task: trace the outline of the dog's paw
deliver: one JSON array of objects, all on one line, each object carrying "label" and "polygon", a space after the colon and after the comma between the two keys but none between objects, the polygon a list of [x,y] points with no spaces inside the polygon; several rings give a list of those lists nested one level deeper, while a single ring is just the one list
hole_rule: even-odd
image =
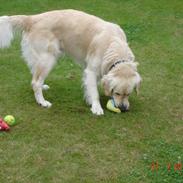
[{"label": "dog's paw", "polygon": [[48,101],[44,100],[46,101],[42,101],[44,102],[39,103],[42,107],[49,108],[53,105]]},{"label": "dog's paw", "polygon": [[42,89],[45,90],[51,89],[50,88],[48,85],[44,84],[43,86],[42,84]]},{"label": "dog's paw", "polygon": [[101,108],[100,104],[93,104],[91,108],[92,113],[96,115],[103,115],[104,113],[102,107]]}]

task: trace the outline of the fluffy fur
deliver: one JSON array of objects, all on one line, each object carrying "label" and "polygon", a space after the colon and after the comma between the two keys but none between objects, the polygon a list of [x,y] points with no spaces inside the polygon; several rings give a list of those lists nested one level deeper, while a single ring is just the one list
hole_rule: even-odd
[{"label": "fluffy fur", "polygon": [[9,17],[7,16],[2,16],[4,17],[0,17],[0,48],[2,48],[9,47],[11,43],[11,41],[13,38],[13,32],[11,22],[9,21]]},{"label": "fluffy fur", "polygon": [[[97,115],[102,115],[104,113],[99,100],[99,95],[97,87],[97,83],[101,78],[106,95],[113,96],[117,106],[124,105],[127,111],[129,107],[128,97],[134,88],[138,90],[141,79],[137,71],[137,65],[134,61],[135,58],[130,48],[129,48],[125,34],[121,28],[117,25],[103,20],[99,18],[80,11],[72,10],[61,10],[59,11],[52,11],[41,14],[29,16],[21,15],[0,17],[0,48],[8,47],[13,39],[13,33],[16,29],[22,32],[22,52],[26,62],[31,70],[32,76],[32,86],[37,103],[44,107],[50,107],[51,103],[44,99],[42,90],[50,87],[44,84],[45,79],[53,67],[56,63],[57,59],[65,53],[70,56],[79,63],[84,65],[84,69],[83,82],[85,90],[85,96],[87,101],[91,106],[91,112]],[[125,60],[125,62],[117,65],[109,71],[109,69],[117,60]]]}]

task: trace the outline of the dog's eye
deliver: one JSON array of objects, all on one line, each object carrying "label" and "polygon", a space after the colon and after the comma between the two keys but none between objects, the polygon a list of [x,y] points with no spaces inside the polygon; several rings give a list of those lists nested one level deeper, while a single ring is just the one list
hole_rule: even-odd
[{"label": "dog's eye", "polygon": [[115,94],[119,96],[120,96],[120,94],[116,92]]},{"label": "dog's eye", "polygon": [[131,94],[124,94],[124,97],[127,97]]}]

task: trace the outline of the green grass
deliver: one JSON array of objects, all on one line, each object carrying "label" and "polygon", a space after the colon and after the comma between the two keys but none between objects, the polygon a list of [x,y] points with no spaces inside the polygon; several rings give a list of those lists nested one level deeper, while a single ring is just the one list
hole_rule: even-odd
[{"label": "green grass", "polygon": [[[133,95],[130,99],[131,109],[129,113],[114,114],[105,110],[105,116],[99,117],[92,115],[88,107],[83,100],[83,92],[81,86],[82,70],[68,58],[61,60],[46,80],[51,87],[50,91],[45,92],[45,96],[53,103],[53,107],[49,109],[40,108],[35,102],[30,85],[31,76],[21,57],[20,51],[19,40],[15,40],[11,48],[0,51],[0,117],[10,113],[16,117],[17,123],[8,133],[0,132],[0,182],[5,183],[118,183],[183,183],[183,171],[174,171],[174,164],[178,162],[182,163],[183,153],[183,84],[183,43],[182,39],[183,31],[183,1],[159,0],[138,1],[132,0],[59,0],[0,0],[0,15],[31,14],[57,9],[73,8],[85,11],[121,25],[126,33],[132,49],[136,55],[136,59],[140,63],[139,70],[143,79],[140,96]],[[159,163],[159,169],[152,171],[151,166],[153,161]],[[104,107],[107,99],[101,91],[101,102]],[[171,163],[171,170],[167,170],[167,163]]]}]

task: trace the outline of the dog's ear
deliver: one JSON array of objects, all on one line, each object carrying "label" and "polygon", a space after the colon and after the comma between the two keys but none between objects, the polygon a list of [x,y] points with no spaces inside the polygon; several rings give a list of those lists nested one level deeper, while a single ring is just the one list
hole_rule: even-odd
[{"label": "dog's ear", "polygon": [[136,75],[135,86],[135,90],[137,95],[139,95],[139,91],[142,80],[142,79],[138,73]]},{"label": "dog's ear", "polygon": [[104,92],[106,96],[111,96],[110,86],[110,82],[108,76],[106,75],[104,75],[101,81],[103,88],[104,88]]}]

